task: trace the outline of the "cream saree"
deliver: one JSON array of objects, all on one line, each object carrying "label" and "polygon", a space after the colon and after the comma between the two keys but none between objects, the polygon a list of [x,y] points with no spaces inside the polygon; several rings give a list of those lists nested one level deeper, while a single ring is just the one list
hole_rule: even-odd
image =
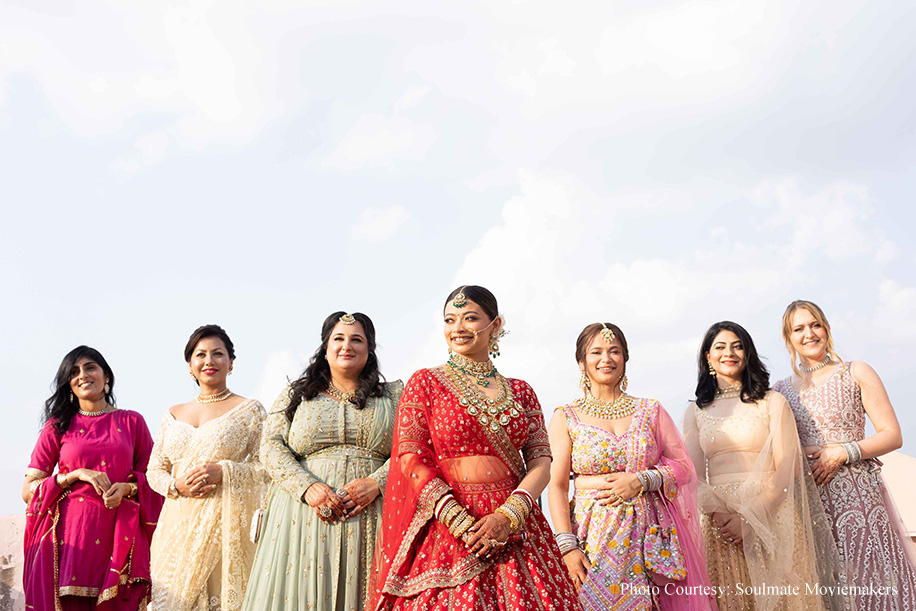
[{"label": "cream saree", "polygon": [[[162,421],[151,456],[148,477],[153,489],[167,497],[152,544],[152,609],[166,611],[225,611],[239,609],[242,603],[255,547],[249,540],[250,523],[266,489],[267,473],[257,458],[262,425],[266,415],[261,404],[254,400],[247,400],[222,415],[197,427],[176,420],[167,412]],[[170,479],[203,463],[219,463],[223,470],[222,483],[206,498],[168,497]]]}]

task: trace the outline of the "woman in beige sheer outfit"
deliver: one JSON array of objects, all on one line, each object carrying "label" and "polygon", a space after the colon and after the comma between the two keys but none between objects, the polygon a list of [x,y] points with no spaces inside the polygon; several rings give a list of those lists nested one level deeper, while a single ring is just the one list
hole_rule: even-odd
[{"label": "woman in beige sheer outfit", "polygon": [[699,374],[696,402],[691,404],[685,416],[685,440],[700,479],[699,501],[711,582],[715,586],[720,610],[762,610],[785,609],[812,610],[849,608],[846,597],[822,594],[837,585],[839,560],[824,512],[810,476],[806,473],[794,419],[784,396],[768,390],[769,374],[759,358],[749,334],[738,324],[726,321],[713,325],[706,333],[699,354]]},{"label": "woman in beige sheer outfit", "polygon": [[259,402],[233,394],[226,386],[226,377],[231,372],[235,355],[233,344],[226,333],[217,325],[205,325],[193,332],[184,352],[191,374],[200,386],[200,395],[193,401],[172,407],[163,418],[150,459],[148,476],[151,486],[166,498],[151,548],[152,609],[166,611],[223,611],[239,609],[243,600],[255,546],[249,540],[249,530],[252,518],[266,489],[267,473],[257,458],[262,425],[267,414]]}]

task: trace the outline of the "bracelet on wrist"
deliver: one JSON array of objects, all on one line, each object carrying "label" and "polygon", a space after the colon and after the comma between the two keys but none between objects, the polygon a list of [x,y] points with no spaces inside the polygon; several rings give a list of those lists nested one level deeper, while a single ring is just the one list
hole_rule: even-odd
[{"label": "bracelet on wrist", "polygon": [[57,473],[55,480],[58,486],[59,487],[65,489],[69,487],[70,483],[67,474]]},{"label": "bracelet on wrist", "polygon": [[861,459],[861,449],[858,443],[854,441],[852,441],[841,444],[846,454],[847,459],[846,464],[850,465],[860,461]]},{"label": "bracelet on wrist", "polygon": [[576,535],[570,532],[558,532],[553,535],[562,555],[565,555],[575,549],[579,549],[580,544]]}]

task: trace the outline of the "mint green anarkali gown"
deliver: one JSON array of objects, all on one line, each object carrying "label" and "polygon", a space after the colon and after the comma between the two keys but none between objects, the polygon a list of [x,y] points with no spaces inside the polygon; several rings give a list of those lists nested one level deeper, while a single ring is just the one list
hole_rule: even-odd
[{"label": "mint green anarkali gown", "polygon": [[334,524],[324,524],[302,497],[312,483],[322,482],[336,489],[357,478],[373,478],[384,493],[386,483],[396,411],[403,384],[398,381],[385,384],[385,396],[370,397],[364,410],[323,393],[300,404],[291,422],[286,417],[285,410],[289,401],[289,387],[282,393],[269,411],[261,441],[260,456],[273,481],[243,607],[244,611],[294,611],[299,610],[360,611],[365,603],[375,543],[381,520],[382,495],[353,518]]}]

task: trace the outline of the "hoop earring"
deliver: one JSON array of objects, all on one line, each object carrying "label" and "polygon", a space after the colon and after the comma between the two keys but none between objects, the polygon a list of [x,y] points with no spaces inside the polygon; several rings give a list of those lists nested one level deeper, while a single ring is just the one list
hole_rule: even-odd
[{"label": "hoop earring", "polygon": [[708,359],[707,363],[708,362],[709,373],[711,377],[716,378],[717,374],[711,363]]},{"label": "hoop earring", "polygon": [[590,388],[590,381],[584,369],[580,371],[579,386],[584,392],[588,392]]},{"label": "hoop earring", "polygon": [[628,385],[628,380],[626,374],[624,374],[621,378],[619,384],[619,385],[621,392],[626,392]]}]

